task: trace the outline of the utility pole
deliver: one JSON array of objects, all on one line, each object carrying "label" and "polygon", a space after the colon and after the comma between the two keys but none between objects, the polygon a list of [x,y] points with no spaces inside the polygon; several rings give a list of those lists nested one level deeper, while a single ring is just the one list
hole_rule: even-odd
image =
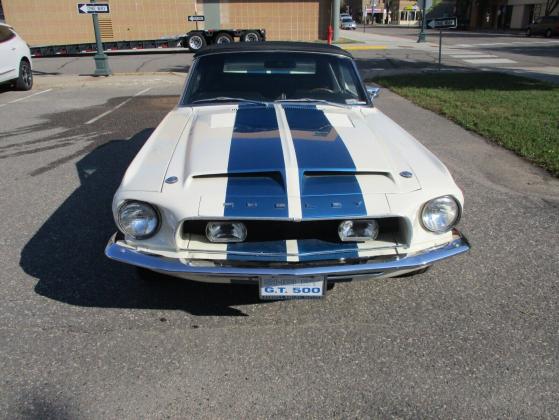
[{"label": "utility pole", "polygon": [[340,0],[332,0],[332,8],[333,6],[332,15],[333,37],[333,41],[337,41],[339,39],[340,33],[340,4],[341,6]]},{"label": "utility pole", "polygon": [[[97,50],[97,52],[94,57],[95,62],[96,66],[94,74],[96,76],[108,76],[112,74],[108,61],[108,56],[104,53],[99,24],[98,15],[99,14],[95,13],[92,16],[95,35]],[[91,0],[91,3],[95,3],[96,0]]]},{"label": "utility pole", "polygon": [[417,41],[418,43],[427,41],[426,40],[425,32],[426,26],[426,1],[428,0],[422,0],[422,16],[421,29],[419,33],[418,39]]}]

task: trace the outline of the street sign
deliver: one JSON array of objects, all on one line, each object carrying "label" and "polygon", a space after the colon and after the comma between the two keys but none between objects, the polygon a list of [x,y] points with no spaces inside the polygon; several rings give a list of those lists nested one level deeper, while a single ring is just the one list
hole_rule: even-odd
[{"label": "street sign", "polygon": [[438,18],[427,20],[427,27],[433,29],[447,29],[456,28],[457,26],[457,18],[455,17],[450,17],[446,18]]},{"label": "street sign", "polygon": [[78,3],[77,6],[79,14],[99,14],[110,13],[109,4],[105,3]]},{"label": "street sign", "polygon": [[205,21],[205,16],[203,15],[189,15],[188,17],[188,21],[190,22],[194,22]]}]

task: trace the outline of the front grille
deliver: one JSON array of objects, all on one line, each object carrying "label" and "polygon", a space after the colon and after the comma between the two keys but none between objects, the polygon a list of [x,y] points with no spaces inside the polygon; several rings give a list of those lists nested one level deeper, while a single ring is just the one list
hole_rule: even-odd
[{"label": "front grille", "polygon": [[[341,242],[338,235],[338,226],[342,220],[330,220],[308,221],[297,222],[289,221],[249,220],[240,220],[247,226],[247,237],[244,243],[289,240],[297,240],[314,239],[332,243]],[[379,225],[379,238],[391,238],[390,241],[402,243],[406,242],[405,227],[404,219],[398,217],[376,218]],[[182,229],[183,237],[189,234],[205,236],[206,223],[211,220],[188,220],[183,223]]]}]

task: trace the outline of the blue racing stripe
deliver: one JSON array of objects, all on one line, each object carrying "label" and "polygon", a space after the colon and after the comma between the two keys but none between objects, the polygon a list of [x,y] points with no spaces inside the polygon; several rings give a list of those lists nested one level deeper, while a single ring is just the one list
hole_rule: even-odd
[{"label": "blue racing stripe", "polygon": [[[286,261],[286,242],[283,240],[277,240],[276,241],[254,242],[229,243],[227,249],[228,254],[227,257],[228,260],[257,261],[274,261],[281,262]],[[233,252],[248,253],[250,255],[236,254]],[[273,255],[259,255],[263,253],[270,254],[275,254]]]},{"label": "blue racing stripe", "polygon": [[[357,242],[330,242],[317,239],[304,239],[297,241],[299,256],[299,261],[336,260],[342,258],[359,258]],[[317,253],[319,252],[323,252],[323,254],[317,255],[303,255],[309,253]]]},{"label": "blue racing stripe", "polygon": [[[303,219],[339,218],[363,216],[367,214],[360,186],[355,175],[356,167],[344,142],[322,111],[313,106],[284,106],[286,117],[293,140],[299,168],[299,178]],[[321,260],[358,257],[358,247],[356,243],[330,243],[318,240],[298,240],[299,254],[316,252],[340,250],[340,254],[300,255],[300,261]]]},{"label": "blue racing stripe", "polygon": [[288,216],[285,165],[275,108],[268,106],[240,105],[237,111],[233,131],[228,164],[228,178],[225,203],[224,216],[229,217],[238,217],[279,218]]},{"label": "blue racing stripe", "polygon": [[[236,113],[228,164],[228,178],[225,201],[224,216],[231,218],[288,218],[288,211],[285,165],[278,123],[274,106],[245,105],[240,104]],[[286,261],[286,249],[285,240],[259,243],[231,243],[227,245],[228,259],[249,260]],[[248,256],[229,254],[235,251],[256,254],[260,252],[279,254],[279,256]]]},{"label": "blue racing stripe", "polygon": [[299,106],[283,105],[293,141],[299,168],[299,177],[301,196],[301,202],[303,219],[336,218],[363,216],[367,214],[360,186],[355,175],[356,168],[352,158],[343,141],[322,111],[313,106]]}]

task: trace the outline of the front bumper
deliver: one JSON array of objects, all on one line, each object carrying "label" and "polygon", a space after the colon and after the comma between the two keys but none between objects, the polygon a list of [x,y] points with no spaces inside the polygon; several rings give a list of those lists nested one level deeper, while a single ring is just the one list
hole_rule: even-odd
[{"label": "front bumper", "polygon": [[194,280],[212,282],[251,282],[256,281],[261,277],[279,276],[298,277],[321,276],[331,282],[370,278],[392,277],[421,269],[431,265],[436,262],[468,251],[470,246],[467,240],[458,230],[453,230],[453,240],[444,245],[422,251],[411,255],[371,258],[357,262],[342,262],[331,264],[324,263],[310,266],[295,263],[279,267],[259,266],[252,266],[244,267],[236,265],[228,265],[227,261],[208,262],[208,265],[201,265],[199,260],[193,261],[174,258],[168,258],[135,250],[116,241],[116,234],[112,236],[105,250],[105,255],[111,259],[177,277],[182,277]]}]

